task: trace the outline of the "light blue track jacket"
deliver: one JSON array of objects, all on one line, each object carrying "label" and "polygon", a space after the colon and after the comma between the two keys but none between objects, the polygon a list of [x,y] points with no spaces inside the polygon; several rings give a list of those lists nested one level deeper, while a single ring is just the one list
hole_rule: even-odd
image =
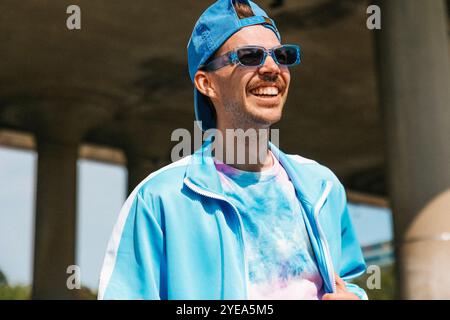
[{"label": "light blue track jacket", "polygon": [[[237,210],[225,197],[211,154],[212,141],[210,137],[195,153],[152,173],[135,188],[124,204],[109,242],[100,277],[99,299],[247,299],[248,272],[246,263],[242,221]],[[349,217],[344,188],[332,171],[314,161],[295,155],[286,155],[271,143],[271,150],[287,173],[296,189],[297,197],[304,209],[305,223],[324,283],[324,291],[335,292],[335,272],[346,281],[360,275],[365,271],[365,263]],[[367,298],[365,291],[353,284],[347,283],[347,288],[363,299]]]}]

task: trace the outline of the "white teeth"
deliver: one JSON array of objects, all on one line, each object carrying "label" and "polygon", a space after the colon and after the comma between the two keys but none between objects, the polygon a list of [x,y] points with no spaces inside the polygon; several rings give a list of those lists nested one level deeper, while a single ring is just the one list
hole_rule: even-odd
[{"label": "white teeth", "polygon": [[259,95],[271,95],[275,96],[278,95],[279,91],[278,88],[274,87],[259,87],[261,88],[257,88],[251,91],[252,94]]}]

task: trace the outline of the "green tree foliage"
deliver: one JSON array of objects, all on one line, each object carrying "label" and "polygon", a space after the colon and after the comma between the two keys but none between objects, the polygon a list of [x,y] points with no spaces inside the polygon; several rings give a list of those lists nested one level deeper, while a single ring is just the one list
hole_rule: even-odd
[{"label": "green tree foliage", "polygon": [[7,283],[7,279],[3,272],[0,269],[0,286],[7,285],[8,281]]},{"label": "green tree foliage", "polygon": [[[0,285],[0,300],[26,300],[31,299],[31,286],[15,285],[17,286]],[[94,300],[97,298],[97,294],[86,287],[82,287],[80,290],[76,290],[75,299],[82,300]]]},{"label": "green tree foliage", "polygon": [[5,275],[1,270],[0,273],[0,300],[24,300],[29,299],[30,295],[30,287],[28,286],[23,286],[19,285],[15,286],[9,286],[8,283],[7,279]]},{"label": "green tree foliage", "polygon": [[29,286],[24,286],[18,285],[16,286],[0,285],[0,300],[25,300],[30,299],[30,291],[31,291]]}]

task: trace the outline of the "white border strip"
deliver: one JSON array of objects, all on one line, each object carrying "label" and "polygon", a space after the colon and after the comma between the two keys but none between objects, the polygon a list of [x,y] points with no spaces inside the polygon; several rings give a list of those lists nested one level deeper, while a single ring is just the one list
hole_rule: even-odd
[{"label": "white border strip", "polygon": [[302,164],[318,164],[317,161],[311,159],[305,158],[299,155],[288,154],[287,156],[293,159],[293,160]]},{"label": "white border strip", "polygon": [[111,235],[106,252],[100,276],[98,299],[103,301],[106,290],[114,269],[118,250],[123,230],[135,197],[142,185],[143,185],[152,178],[161,173],[169,169],[185,165],[191,160],[192,155],[190,155],[166,166],[150,174],[136,186],[125,202],[119,214],[119,216]]}]

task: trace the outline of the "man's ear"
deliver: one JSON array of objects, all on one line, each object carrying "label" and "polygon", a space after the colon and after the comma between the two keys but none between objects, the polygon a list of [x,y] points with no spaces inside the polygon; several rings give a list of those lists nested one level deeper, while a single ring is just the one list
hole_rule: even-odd
[{"label": "man's ear", "polygon": [[205,71],[201,70],[198,70],[194,77],[194,83],[199,92],[206,96],[210,98],[214,98],[218,95],[214,88],[213,84],[211,80],[211,74],[209,74]]}]

